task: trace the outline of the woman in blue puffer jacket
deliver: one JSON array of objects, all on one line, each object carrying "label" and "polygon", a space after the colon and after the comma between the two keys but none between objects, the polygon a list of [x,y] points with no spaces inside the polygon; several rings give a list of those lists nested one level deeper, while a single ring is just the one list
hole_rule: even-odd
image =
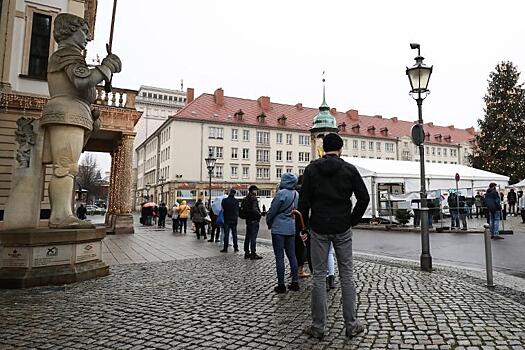
[{"label": "woman in blue puffer jacket", "polygon": [[278,286],[274,288],[276,293],[286,293],[285,278],[284,252],[285,252],[290,264],[292,276],[292,282],[288,287],[290,290],[299,291],[298,276],[298,268],[295,253],[295,220],[291,213],[293,209],[297,208],[298,198],[298,194],[295,190],[297,182],[297,177],[291,173],[283,173],[278,191],[272,202],[269,210],[266,216],[266,222],[272,234],[272,243],[276,261],[276,266],[278,282]]}]

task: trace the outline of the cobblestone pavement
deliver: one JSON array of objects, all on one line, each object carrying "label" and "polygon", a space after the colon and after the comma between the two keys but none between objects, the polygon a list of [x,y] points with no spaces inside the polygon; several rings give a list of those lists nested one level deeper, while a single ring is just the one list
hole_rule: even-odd
[{"label": "cobblestone pavement", "polygon": [[42,287],[23,290],[0,290],[0,349],[235,349],[480,349],[525,349],[525,298],[521,297],[511,299],[500,293],[487,290],[481,282],[456,271],[429,274],[420,271],[412,265],[365,258],[356,258],[355,273],[358,292],[358,315],[366,325],[365,333],[351,340],[345,340],[339,288],[330,292],[327,333],[323,341],[308,339],[301,331],[309,322],[309,307],[310,281],[304,282],[300,291],[277,296],[272,290],[275,284],[274,260],[271,253],[263,253],[264,259],[259,261],[244,260],[242,256],[234,254],[156,263],[130,264],[114,266],[109,277],[60,287]]}]

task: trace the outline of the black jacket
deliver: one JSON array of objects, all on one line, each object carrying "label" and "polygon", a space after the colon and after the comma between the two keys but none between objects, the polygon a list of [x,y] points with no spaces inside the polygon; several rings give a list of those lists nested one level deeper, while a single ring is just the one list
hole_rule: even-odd
[{"label": "black jacket", "polygon": [[261,214],[257,198],[254,194],[250,193],[243,199],[242,205],[246,221],[259,221],[261,217]]},{"label": "black jacket", "polygon": [[226,223],[237,223],[239,214],[239,202],[233,195],[229,195],[228,197],[223,199],[221,203],[222,209],[223,207],[224,221]]},{"label": "black jacket", "polygon": [[517,197],[516,192],[511,191],[511,192],[508,193],[507,198],[508,203],[512,205],[513,204],[515,204],[517,200]]},{"label": "black jacket", "polygon": [[[361,176],[355,167],[336,156],[326,156],[316,160],[306,167],[300,192],[298,207],[303,216],[306,225],[319,234],[336,234],[346,232],[349,228],[358,224],[368,206],[370,198],[366,187]],[[353,212],[351,198],[354,193],[357,202]]]},{"label": "black jacket", "polygon": [[168,212],[167,207],[165,206],[160,206],[158,210],[159,216],[161,218],[165,218],[167,216]]}]

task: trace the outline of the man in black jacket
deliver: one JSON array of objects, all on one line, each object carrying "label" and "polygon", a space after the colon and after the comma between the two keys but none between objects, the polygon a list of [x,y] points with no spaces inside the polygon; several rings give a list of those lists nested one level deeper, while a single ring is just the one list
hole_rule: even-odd
[{"label": "man in black jacket", "polygon": [[257,186],[251,185],[248,190],[249,192],[247,196],[243,200],[241,206],[241,210],[243,214],[243,217],[246,221],[246,234],[244,243],[245,259],[250,259],[255,260],[262,259],[262,257],[256,254],[256,241],[259,229],[259,223],[261,216],[257,196]]},{"label": "man in black jacket", "polygon": [[[313,283],[311,300],[312,316],[312,324],[304,330],[306,334],[319,339],[323,339],[327,312],[325,279],[327,268],[327,260],[331,243],[334,247],[338,263],[341,282],[343,304],[343,314],[346,330],[346,336],[350,338],[364,331],[363,325],[357,320],[355,311],[356,293],[353,279],[352,264],[352,227],[358,224],[364,213],[370,200],[368,192],[361,176],[355,167],[340,158],[342,151],[343,141],[340,136],[334,133],[330,133],[323,138],[324,157],[316,160],[305,168],[298,206],[311,233],[311,256],[313,267]],[[356,196],[357,202],[352,212],[352,194]]]},{"label": "man in black jacket", "polygon": [[228,248],[229,240],[229,232],[231,228],[233,242],[234,252],[238,252],[237,231],[237,226],[239,214],[239,201],[235,197],[236,189],[231,189],[227,198],[224,198],[221,203],[222,209],[223,209],[224,221],[223,227],[224,231],[224,248],[220,252],[226,253]]}]

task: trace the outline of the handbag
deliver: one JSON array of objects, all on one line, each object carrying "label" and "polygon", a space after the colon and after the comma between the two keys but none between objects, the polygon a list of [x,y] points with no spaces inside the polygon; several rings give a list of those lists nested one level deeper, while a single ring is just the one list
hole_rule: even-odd
[{"label": "handbag", "polygon": [[221,210],[218,215],[217,219],[216,220],[216,225],[218,226],[222,226],[224,223],[224,214],[223,210]]},{"label": "handbag", "polygon": [[208,214],[204,217],[204,221],[207,223],[211,223],[212,220],[211,219],[210,215]]}]

